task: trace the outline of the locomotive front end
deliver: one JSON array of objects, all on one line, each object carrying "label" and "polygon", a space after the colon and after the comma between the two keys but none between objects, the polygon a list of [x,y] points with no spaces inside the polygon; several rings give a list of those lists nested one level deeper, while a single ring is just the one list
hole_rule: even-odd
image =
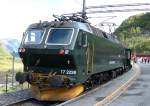
[{"label": "locomotive front end", "polygon": [[32,91],[33,97],[39,100],[54,101],[59,100],[61,101],[70,99],[80,94],[84,89],[83,85],[79,83],[77,83],[77,77],[78,73],[76,64],[74,58],[74,52],[73,47],[75,43],[74,42],[76,35],[75,30],[77,29],[67,27],[63,28],[64,27],[40,27],[39,29],[39,24],[36,25],[31,25],[24,34],[24,36],[21,44],[19,50],[19,54],[21,58],[24,65],[24,71],[25,72],[21,73],[20,72],[16,74],[16,80],[20,83],[24,83],[26,80],[29,84],[30,83]]}]

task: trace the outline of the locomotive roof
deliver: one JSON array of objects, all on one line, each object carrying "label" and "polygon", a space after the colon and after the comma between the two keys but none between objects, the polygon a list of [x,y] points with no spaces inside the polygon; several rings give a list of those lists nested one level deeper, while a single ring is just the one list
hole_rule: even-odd
[{"label": "locomotive roof", "polygon": [[49,22],[47,21],[36,23],[31,24],[28,28],[29,29],[38,29],[49,28],[53,27],[52,28],[56,27],[54,28],[65,28],[63,27],[68,28],[77,28],[87,32],[92,33],[97,36],[106,38],[107,39],[116,43],[120,43],[119,42],[116,37],[101,30],[92,26],[93,25],[89,25],[91,24],[86,22],[70,21],[72,20],[66,21],[55,21],[57,20]]},{"label": "locomotive roof", "polygon": [[63,27],[69,28],[67,27],[72,28],[76,28],[81,29],[87,32],[93,33],[93,32],[89,24],[90,23],[84,23],[73,21],[62,21],[64,22],[57,21],[53,21],[49,22],[45,21],[46,22],[39,23],[35,23],[30,25],[28,29],[34,29],[41,28],[39,29],[43,28],[50,27],[48,28],[53,27],[58,28],[56,27],[62,28],[60,27],[65,28]]}]

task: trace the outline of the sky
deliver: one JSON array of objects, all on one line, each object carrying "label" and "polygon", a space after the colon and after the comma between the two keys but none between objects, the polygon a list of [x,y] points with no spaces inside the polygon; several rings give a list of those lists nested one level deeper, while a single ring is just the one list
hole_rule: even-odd
[{"label": "sky", "polygon": [[[20,40],[21,40],[23,32],[25,31],[28,26],[32,23],[39,22],[39,20],[46,21],[50,21],[54,18],[52,16],[53,14],[60,15],[64,13],[68,13],[77,12],[82,10],[82,0],[0,0],[0,39],[9,38],[14,38]],[[150,3],[150,0],[86,0],[86,6],[94,6],[103,5],[114,4],[133,3]],[[96,15],[99,16],[116,16],[116,17],[108,21],[111,22],[115,23],[118,25],[124,20],[130,16],[142,12],[131,12],[129,13],[113,13],[105,14],[107,13],[101,14]],[[89,19],[93,25],[95,25],[108,18],[101,18],[97,19],[93,18],[94,19]]]}]

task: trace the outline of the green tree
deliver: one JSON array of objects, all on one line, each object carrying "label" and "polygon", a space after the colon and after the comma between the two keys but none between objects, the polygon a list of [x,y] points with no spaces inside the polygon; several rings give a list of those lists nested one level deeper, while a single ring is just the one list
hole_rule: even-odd
[{"label": "green tree", "polygon": [[130,17],[122,22],[122,24],[118,27],[114,33],[116,35],[117,35],[120,40],[125,44],[132,49],[134,49],[138,52],[140,52],[149,51],[150,53],[150,13],[141,13],[143,14],[138,14]]}]

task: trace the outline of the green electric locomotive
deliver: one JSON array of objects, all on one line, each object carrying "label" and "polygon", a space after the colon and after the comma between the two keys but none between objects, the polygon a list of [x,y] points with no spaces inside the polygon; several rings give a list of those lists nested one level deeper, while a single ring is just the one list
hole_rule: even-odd
[{"label": "green electric locomotive", "polygon": [[31,24],[24,33],[22,41],[19,50],[19,54],[21,58],[24,65],[24,73],[16,73],[16,80],[21,83],[23,83],[26,81],[31,84],[32,93],[35,98],[39,100],[67,100],[72,98],[80,94],[80,93],[96,84],[99,84],[106,80],[117,76],[117,74],[122,73],[131,66],[130,61],[131,50],[122,45],[117,39],[116,36],[106,33],[97,28],[96,28],[89,24],[86,20],[81,17],[73,15],[68,17],[62,16],[58,18],[51,22],[42,22]]}]

